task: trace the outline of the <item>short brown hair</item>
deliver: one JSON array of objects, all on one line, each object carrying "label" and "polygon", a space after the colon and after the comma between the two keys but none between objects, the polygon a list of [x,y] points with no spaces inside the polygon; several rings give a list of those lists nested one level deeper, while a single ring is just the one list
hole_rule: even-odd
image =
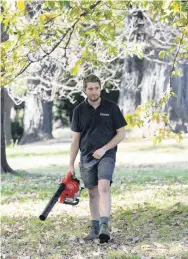
[{"label": "short brown hair", "polygon": [[99,78],[95,75],[93,74],[89,74],[91,75],[86,76],[83,81],[83,87],[85,91],[87,87],[87,83],[92,82],[98,82],[101,88],[101,82]]}]

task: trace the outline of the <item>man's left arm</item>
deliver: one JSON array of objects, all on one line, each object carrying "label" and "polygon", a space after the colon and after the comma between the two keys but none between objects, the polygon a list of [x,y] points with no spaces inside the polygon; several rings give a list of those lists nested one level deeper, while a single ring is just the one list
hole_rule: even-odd
[{"label": "man's left arm", "polygon": [[107,150],[111,149],[118,145],[125,137],[125,129],[126,128],[122,127],[118,129],[116,129],[117,134],[105,145],[101,148],[96,150],[93,154],[93,156],[94,158],[99,159],[105,154]]}]

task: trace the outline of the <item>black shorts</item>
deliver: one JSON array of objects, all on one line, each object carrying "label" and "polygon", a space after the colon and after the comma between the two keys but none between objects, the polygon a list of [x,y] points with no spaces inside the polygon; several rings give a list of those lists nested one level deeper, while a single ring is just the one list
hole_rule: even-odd
[{"label": "black shorts", "polygon": [[91,188],[97,185],[98,184],[98,180],[105,179],[110,181],[111,182],[112,182],[112,178],[115,166],[115,159],[111,157],[104,157],[99,160],[95,159],[89,162],[81,162],[80,165],[80,172],[82,181],[84,182],[85,188]]}]

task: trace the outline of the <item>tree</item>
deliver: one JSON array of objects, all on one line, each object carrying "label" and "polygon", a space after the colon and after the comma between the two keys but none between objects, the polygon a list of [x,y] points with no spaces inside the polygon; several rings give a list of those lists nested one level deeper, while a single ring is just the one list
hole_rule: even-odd
[{"label": "tree", "polygon": [[[170,78],[170,74],[174,73],[173,69],[175,63],[179,66],[184,67],[186,61],[184,57],[179,56],[183,49],[180,50],[179,46],[182,42],[182,37],[180,37],[179,41],[175,41],[176,37],[179,36],[179,31],[168,24],[163,24],[158,16],[154,22],[148,13],[140,7],[135,8],[131,8],[126,20],[126,26],[129,36],[126,40],[128,43],[136,40],[142,47],[143,54],[141,54],[142,58],[136,55],[128,56],[122,55],[124,58],[124,72],[121,84],[120,104],[129,121],[130,121],[129,125],[135,126],[136,124],[140,127],[144,126],[143,135],[149,134],[147,128],[151,125],[151,121],[155,122],[156,130],[157,133],[159,127],[161,133],[169,135],[168,120],[173,118],[172,113],[169,115],[166,104],[172,91],[171,89],[175,89],[174,83],[176,78]],[[184,113],[187,107],[186,100],[182,95],[175,98],[170,98],[170,104],[173,105],[173,99],[181,99],[182,105],[178,107],[181,111],[177,112],[182,114],[178,119],[188,120],[188,118]],[[167,56],[163,59],[164,55],[172,46],[175,50],[174,53]],[[131,117],[131,113],[134,113],[138,105],[137,114],[137,119]],[[154,125],[152,125],[152,132],[155,128]],[[187,87],[182,85],[186,91]],[[156,101],[150,102],[153,98]],[[145,104],[148,102],[147,109]],[[164,98],[165,94],[168,98]],[[182,127],[178,129],[183,129],[183,124]],[[160,134],[158,140],[160,140]]]},{"label": "tree", "polygon": [[4,106],[5,94],[5,90],[3,86],[1,89],[1,172],[6,172],[15,173],[13,169],[11,168],[7,162],[6,154],[5,149],[5,142],[4,125]]},{"label": "tree", "polygon": [[14,104],[7,92],[5,88],[4,95],[4,118],[5,136],[6,143],[7,145],[11,144],[12,137],[11,128],[11,120],[10,116],[12,107],[13,109],[13,104]]},{"label": "tree", "polygon": [[30,143],[40,140],[45,140],[53,138],[52,133],[52,102],[41,100],[41,98],[36,95],[31,94],[27,96],[27,99],[25,103],[24,122],[24,134],[19,143],[19,144],[23,144]]},{"label": "tree", "polygon": [[25,102],[24,119],[24,134],[20,142],[20,144],[30,143],[35,141],[53,138],[52,133],[52,110],[53,102],[51,98],[51,84],[53,84],[53,80],[56,67],[54,63],[50,62],[50,58],[48,58],[47,62],[41,61],[38,67],[36,72],[31,74],[31,76],[27,78],[26,86],[31,92],[36,90],[40,85],[45,87],[46,89],[39,94],[33,93],[27,93]]},{"label": "tree", "polygon": [[[140,7],[150,14],[151,19],[155,20],[156,16],[160,16],[160,20],[178,28],[182,37],[177,36],[174,40],[179,44],[177,50],[177,43],[162,53],[162,55],[177,53],[176,60],[187,54],[187,48],[185,37],[188,33],[186,3],[174,1],[155,1],[151,2],[145,1],[124,1],[114,2],[109,0],[105,1],[44,1],[40,3],[29,1],[18,1],[18,6],[10,5],[10,2],[4,1],[2,3],[4,10],[1,20],[9,36],[9,40],[3,42],[1,46],[2,58],[1,69],[2,73],[2,86],[6,86],[10,95],[13,95],[14,90],[17,79],[28,76],[28,71],[32,69],[35,65],[49,56],[53,56],[60,65],[59,71],[65,70],[60,82],[72,80],[67,78],[67,74],[75,77],[81,69],[85,69],[85,64],[88,62],[89,66],[102,67],[104,63],[100,58],[100,53],[95,53],[96,41],[99,41],[101,51],[108,54],[110,62],[121,56],[122,52],[127,55],[132,55],[133,53],[141,58],[143,52],[139,42],[133,41],[129,44],[126,43],[126,35],[124,45],[118,42],[119,31],[120,33],[126,16],[131,7]],[[65,94],[63,84],[54,83],[52,90],[52,94],[54,94],[54,88],[61,86],[58,90]],[[27,16],[35,7],[35,12],[33,18],[28,21]],[[80,53],[74,51],[74,58],[70,60],[69,55],[74,49],[81,49]],[[67,89],[71,92],[79,91],[78,86],[74,89],[66,83]],[[20,98],[18,93],[14,99],[17,102],[24,100]],[[174,72],[176,67],[175,61],[172,66],[172,72]],[[46,87],[42,86],[43,90]],[[71,39],[78,39],[76,41]]]},{"label": "tree", "polygon": [[[6,93],[4,87],[1,87],[1,172],[6,172],[15,173],[13,169],[11,168],[7,162],[5,147],[6,146],[5,141],[5,136],[4,132],[5,128],[4,124],[5,122],[4,116],[5,110],[5,97]],[[6,29],[5,30],[4,25],[5,24],[1,23],[1,42],[4,42],[8,40],[9,38],[9,36]],[[3,11],[3,9],[1,6],[1,11]]]}]

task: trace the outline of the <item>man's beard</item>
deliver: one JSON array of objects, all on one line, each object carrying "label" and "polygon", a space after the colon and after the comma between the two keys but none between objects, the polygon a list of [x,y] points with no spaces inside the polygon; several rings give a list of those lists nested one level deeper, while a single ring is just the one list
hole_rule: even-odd
[{"label": "man's beard", "polygon": [[94,97],[92,98],[88,98],[91,102],[95,102],[99,100],[100,98],[100,94],[98,97],[97,95],[94,99]]}]

